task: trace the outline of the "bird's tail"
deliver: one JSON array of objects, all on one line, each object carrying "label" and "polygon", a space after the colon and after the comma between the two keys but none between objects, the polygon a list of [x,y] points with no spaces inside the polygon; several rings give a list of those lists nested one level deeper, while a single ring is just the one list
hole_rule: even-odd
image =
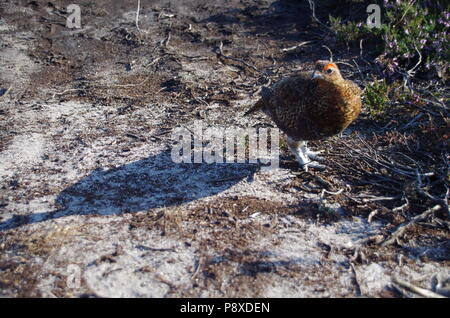
[{"label": "bird's tail", "polygon": [[263,108],[264,104],[263,100],[262,98],[258,100],[249,110],[244,113],[244,116],[246,116],[257,111],[261,110]]}]

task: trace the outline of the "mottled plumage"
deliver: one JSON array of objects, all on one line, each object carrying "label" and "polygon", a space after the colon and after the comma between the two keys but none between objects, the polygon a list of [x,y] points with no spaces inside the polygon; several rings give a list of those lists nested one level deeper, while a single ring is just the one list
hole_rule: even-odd
[{"label": "mottled plumage", "polygon": [[274,84],[272,88],[263,88],[261,93],[262,97],[246,114],[259,110],[265,112],[288,137],[289,147],[297,149],[294,153],[302,166],[306,168],[311,161],[299,158],[297,151],[302,152],[305,156],[309,152],[311,159],[319,159],[315,154],[307,149],[305,142],[309,140],[318,140],[333,136],[344,130],[359,115],[361,107],[361,91],[356,84],[348,80],[343,79],[336,65],[329,61],[317,61],[313,76],[302,73],[291,77],[285,78]]}]

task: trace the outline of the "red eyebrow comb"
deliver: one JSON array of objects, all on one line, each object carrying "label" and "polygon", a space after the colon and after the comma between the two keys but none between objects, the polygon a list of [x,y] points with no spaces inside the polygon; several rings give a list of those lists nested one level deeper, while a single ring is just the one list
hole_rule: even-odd
[{"label": "red eyebrow comb", "polygon": [[332,68],[330,67],[336,68],[336,65],[334,63],[330,63],[324,67],[324,71],[325,71],[330,68]]}]

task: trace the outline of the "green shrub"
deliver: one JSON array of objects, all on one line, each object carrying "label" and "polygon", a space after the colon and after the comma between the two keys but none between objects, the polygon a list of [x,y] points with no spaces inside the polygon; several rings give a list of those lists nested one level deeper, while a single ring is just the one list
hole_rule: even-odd
[{"label": "green shrub", "polygon": [[364,104],[366,108],[371,119],[381,119],[384,115],[389,100],[388,95],[388,86],[385,79],[380,81],[376,81],[372,82],[366,86],[365,90],[364,99]]},{"label": "green shrub", "polygon": [[375,44],[375,47],[378,52],[381,53],[384,47],[382,40],[382,36],[385,32],[384,28],[386,28],[384,25],[380,28],[374,28],[370,29],[365,23],[361,22],[347,21],[346,23],[342,23],[342,17],[334,17],[330,15],[329,17],[331,29],[335,31],[337,36],[338,41],[344,42],[348,45],[358,45],[361,40]]},{"label": "green shrub", "polygon": [[402,74],[409,70],[427,72],[431,70],[447,70],[450,57],[450,49],[448,29],[450,25],[450,5],[443,1],[393,0],[384,0],[382,6],[382,27],[369,29],[365,21],[361,21],[361,17],[356,17],[343,24],[341,17],[330,17],[330,26],[336,32],[338,40],[348,43],[359,43],[361,39],[368,43],[377,43],[376,52],[379,56],[375,59],[383,68],[386,77]]}]

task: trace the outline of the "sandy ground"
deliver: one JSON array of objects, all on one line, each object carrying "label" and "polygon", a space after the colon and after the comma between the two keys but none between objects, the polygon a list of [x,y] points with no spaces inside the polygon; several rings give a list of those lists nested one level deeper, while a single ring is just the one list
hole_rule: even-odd
[{"label": "sandy ground", "polygon": [[[52,4],[47,1],[0,1],[0,127],[0,296],[75,297],[84,296],[117,297],[386,297],[400,296],[390,279],[398,277],[428,289],[444,290],[449,278],[448,236],[440,239],[405,240],[398,246],[383,247],[363,243],[385,232],[391,224],[384,218],[375,218],[368,223],[368,210],[357,205],[345,205],[328,193],[321,195],[325,176],[346,187],[338,172],[301,173],[289,154],[283,154],[281,168],[264,172],[255,164],[175,164],[170,157],[172,147],[171,130],[181,126],[193,127],[195,119],[216,127],[271,127],[270,121],[262,115],[245,118],[241,114],[255,101],[258,88],[280,72],[311,67],[314,60],[327,54],[320,46],[307,46],[296,56],[279,55],[280,49],[315,39],[317,31],[309,26],[308,10],[291,1],[231,1],[142,1],[138,31],[135,24],[137,1],[97,2],[78,1],[82,9],[82,30],[66,29],[65,22],[67,0]],[[267,71],[264,76],[239,62],[220,59],[216,52],[221,41],[225,52]],[[276,22],[281,36],[270,28]],[[355,124],[343,138],[349,138]],[[301,10],[304,19],[295,18]]]}]

